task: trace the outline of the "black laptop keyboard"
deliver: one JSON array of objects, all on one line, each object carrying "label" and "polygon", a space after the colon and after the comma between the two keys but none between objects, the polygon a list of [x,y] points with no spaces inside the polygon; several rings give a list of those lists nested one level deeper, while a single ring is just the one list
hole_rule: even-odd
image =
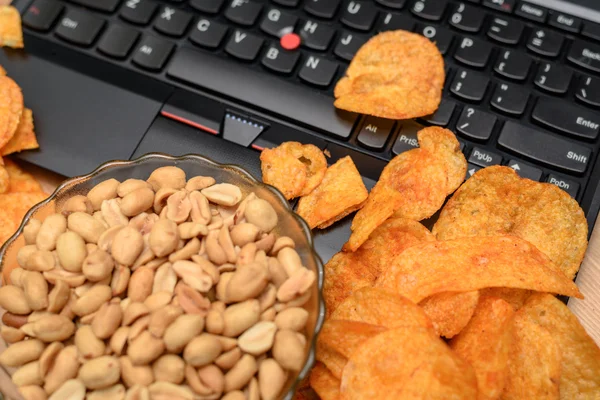
[{"label": "black laptop keyboard", "polygon": [[[469,164],[469,175],[483,167],[500,164],[509,165],[524,177],[556,184],[584,204],[596,187],[597,177],[590,182],[596,159],[600,129],[600,25],[523,1],[503,0],[448,1],[444,0],[373,0],[369,1],[313,0],[183,0],[175,1],[131,0],[34,0],[23,16],[23,23],[32,35],[58,42],[177,86],[216,94],[262,112],[269,111],[278,118],[301,127],[302,134],[292,139],[321,144],[329,149],[334,159],[350,153],[363,173],[375,180],[388,159],[417,145],[415,132],[423,125],[445,126],[457,133]],[[443,101],[435,114],[415,121],[392,121],[335,111],[332,105],[332,89],[359,47],[376,32],[403,28],[434,40],[445,58],[447,75]],[[259,150],[291,138],[263,128],[257,121],[248,120],[248,130],[238,129],[225,135],[227,139]],[[197,125],[214,134],[220,127]]]}]

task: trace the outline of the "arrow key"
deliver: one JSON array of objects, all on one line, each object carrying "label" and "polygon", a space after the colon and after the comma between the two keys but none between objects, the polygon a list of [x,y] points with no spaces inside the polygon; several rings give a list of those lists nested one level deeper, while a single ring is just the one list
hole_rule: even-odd
[{"label": "arrow key", "polygon": [[468,164],[467,169],[467,173],[465,177],[465,180],[469,178],[475,174],[478,170],[482,169],[482,167],[469,163]]},{"label": "arrow key", "polygon": [[393,129],[395,122],[394,120],[379,118],[371,116],[367,116],[363,123],[357,138],[358,142],[363,146],[375,150],[381,150],[383,149],[388,138]]},{"label": "arrow key", "polygon": [[535,181],[539,181],[541,179],[543,171],[541,169],[537,168],[516,160],[512,159],[507,165],[512,168],[517,172],[520,177],[530,179]]}]

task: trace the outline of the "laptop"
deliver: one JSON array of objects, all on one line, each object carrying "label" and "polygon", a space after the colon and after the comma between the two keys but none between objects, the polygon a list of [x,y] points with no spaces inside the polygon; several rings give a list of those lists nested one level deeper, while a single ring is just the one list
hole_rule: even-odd
[{"label": "laptop", "polygon": [[[26,105],[33,110],[41,150],[20,153],[22,159],[67,176],[84,175],[106,160],[134,158],[155,151],[178,155],[196,152],[220,162],[238,164],[260,177],[259,151],[286,141],[312,143],[330,153],[330,163],[350,154],[369,188],[373,186],[386,163],[396,155],[417,146],[416,133],[423,125],[445,126],[456,133],[468,162],[468,177],[482,167],[500,164],[513,168],[523,177],[559,186],[577,200],[585,210],[591,231],[600,207],[600,167],[598,163],[600,124],[600,2],[593,0],[77,0],[15,0],[24,24],[25,51],[1,50],[0,63],[23,88]],[[333,88],[359,47],[378,32],[397,29],[413,31],[434,41],[445,58],[446,76],[443,99],[435,114],[415,120],[395,121],[338,111],[333,108]],[[330,229],[317,232],[316,247],[324,260],[328,260],[349,237],[350,217]]]}]

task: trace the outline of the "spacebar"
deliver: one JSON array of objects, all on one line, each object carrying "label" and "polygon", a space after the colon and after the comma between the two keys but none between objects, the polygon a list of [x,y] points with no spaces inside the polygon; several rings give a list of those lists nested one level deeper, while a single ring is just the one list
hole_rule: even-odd
[{"label": "spacebar", "polygon": [[326,96],[302,86],[289,83],[274,77],[254,71],[230,61],[191,49],[181,48],[175,56],[167,72],[169,77],[234,99],[293,120],[316,130],[331,134],[341,138],[348,138],[357,118],[357,114],[336,110],[333,105],[333,98]]}]

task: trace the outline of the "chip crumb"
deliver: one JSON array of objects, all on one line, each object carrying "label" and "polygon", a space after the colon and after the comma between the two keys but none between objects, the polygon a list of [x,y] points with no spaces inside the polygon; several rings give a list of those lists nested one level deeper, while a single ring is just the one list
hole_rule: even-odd
[{"label": "chip crumb", "polygon": [[23,38],[23,34],[21,24],[21,18],[18,10],[12,6],[0,6],[0,47],[22,48],[24,47]]}]

